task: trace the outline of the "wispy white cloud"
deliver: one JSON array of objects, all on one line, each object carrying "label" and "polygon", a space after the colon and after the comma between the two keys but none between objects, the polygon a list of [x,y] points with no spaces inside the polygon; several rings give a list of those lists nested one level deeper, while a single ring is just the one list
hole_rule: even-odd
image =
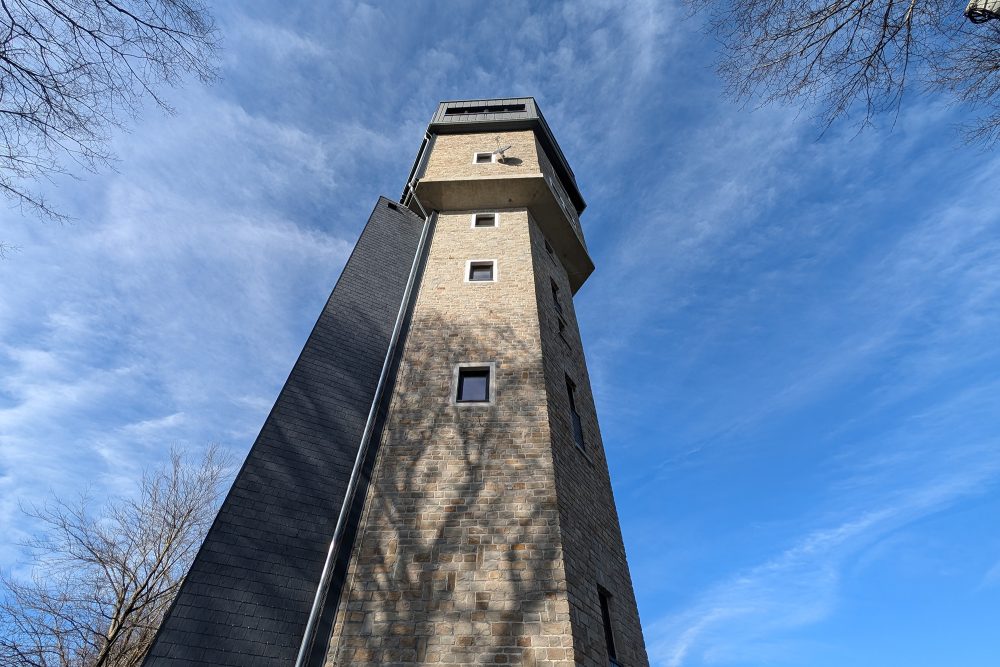
[{"label": "wispy white cloud", "polygon": [[273,21],[267,21],[242,13],[234,14],[227,30],[227,42],[224,54],[229,60],[229,67],[237,67],[241,64],[238,59],[262,48],[269,52],[271,61],[284,66],[295,66],[300,59],[323,58],[332,56],[330,46],[299,32],[277,24]]},{"label": "wispy white cloud", "polygon": [[[685,482],[683,463],[717,464],[710,452],[787,464],[762,432],[795,422],[824,422],[786,437],[780,445],[823,469],[808,501],[797,495],[778,519],[739,507],[718,524],[709,519],[679,552],[708,553],[723,531],[781,521],[749,555],[717,553],[706,578],[678,584],[675,598],[652,594],[672,553],[626,535],[630,558],[650,577],[637,583],[651,653],[660,664],[809,661],[795,629],[814,626],[836,615],[850,570],[879,557],[871,546],[887,536],[991,487],[997,475],[993,338],[998,326],[998,208],[987,196],[1000,164],[984,158],[974,164],[931,138],[951,116],[939,106],[921,106],[903,117],[893,135],[820,134],[792,110],[739,110],[720,102],[704,37],[676,4],[588,2],[431,6],[337,2],[288,8],[235,2],[218,6],[227,44],[223,81],[214,89],[189,88],[175,95],[176,117],[149,116],[117,141],[121,173],[63,185],[60,198],[81,221],[62,228],[4,216],[4,234],[24,250],[0,265],[0,485],[0,568],[17,560],[16,538],[32,527],[18,521],[15,500],[95,483],[102,493],[126,490],[142,466],[161,460],[170,444],[249,446],[377,195],[398,193],[428,118],[439,99],[513,94],[537,96],[592,205],[583,221],[599,269],[577,299],[609,449],[624,522],[651,511],[649,534],[670,536],[688,511],[659,505],[669,487]],[[778,493],[762,481],[748,490],[757,502]]]},{"label": "wispy white cloud", "polygon": [[1000,584],[1000,561],[998,561],[989,568],[983,576],[982,583],[982,587],[993,587]]},{"label": "wispy white cloud", "polygon": [[[18,512],[17,502],[36,501],[53,492],[65,496],[91,485],[96,496],[131,492],[143,467],[160,463],[173,445],[199,449],[215,441],[244,451],[250,442],[349,252],[359,223],[323,225],[301,210],[302,193],[315,200],[338,189],[337,167],[326,139],[293,122],[268,118],[196,89],[182,99],[176,116],[149,115],[131,134],[119,137],[119,153],[128,170],[65,185],[58,194],[79,220],[70,226],[44,225],[30,219],[6,218],[5,231],[23,250],[0,266],[0,523],[7,537],[0,549],[0,567],[10,565],[19,552],[16,543],[31,527]],[[365,153],[366,145],[337,145],[338,160]]]},{"label": "wispy white cloud", "polygon": [[[931,375],[973,363],[973,355],[994,353],[981,336],[1000,321],[995,296],[1000,287],[997,204],[976,194],[1000,173],[1000,162],[988,159],[963,184],[952,184],[946,197],[882,230],[875,227],[885,211],[882,187],[896,187],[868,165],[881,147],[892,155],[880,169],[909,169],[913,180],[927,178],[935,162],[918,158],[919,148],[904,137],[889,136],[847,145],[808,144],[808,128],[796,123],[793,113],[761,112],[755,121],[739,123],[740,132],[720,132],[735,139],[714,143],[698,133],[682,143],[692,151],[651,182],[652,195],[636,205],[634,224],[613,243],[614,254],[605,259],[620,269],[584,292],[584,302],[599,303],[601,317],[585,323],[592,334],[591,366],[601,403],[627,421],[648,389],[639,383],[614,384],[616,359],[654,332],[665,344],[653,348],[660,357],[676,358],[675,374],[700,366],[711,356],[742,341],[758,340],[767,371],[759,374],[752,358],[743,358],[733,369],[752,372],[745,409],[731,394],[725,398],[726,418],[709,417],[711,431],[697,434],[698,448],[717,434],[745,426],[808,401],[832,387],[859,378],[871,361],[904,349],[914,354],[898,355],[898,376],[882,388],[887,400],[902,399],[906,388],[925,386]],[[869,181],[873,189],[841,197],[818,209],[813,203],[796,210],[774,210],[774,201],[801,201],[805,188],[824,178],[842,190]],[[676,335],[671,323],[693,319],[699,330]],[[783,336],[788,346],[780,349],[767,336]],[[852,176],[839,175],[847,164],[860,165]],[[978,340],[976,352],[954,342]],[[736,124],[731,116],[720,120],[713,128]]]},{"label": "wispy white cloud", "polygon": [[[848,505],[837,513],[854,514],[841,522],[807,531],[777,556],[715,584],[678,611],[650,624],[647,633],[653,663],[676,667],[705,664],[797,662],[798,641],[791,632],[824,621],[838,610],[841,581],[848,563],[857,560],[881,538],[961,500],[992,488],[1000,477],[1000,452],[995,443],[954,446],[938,455],[931,465],[922,465],[923,473],[916,481],[906,464],[879,465],[877,480],[869,472],[849,486],[864,487],[864,493],[842,493],[831,505]],[[900,433],[902,447],[912,447],[913,432]],[[929,447],[925,447],[923,464],[928,464]],[[908,483],[900,485],[898,479],[908,479]]]},{"label": "wispy white cloud", "polygon": [[[648,2],[624,6],[598,1],[533,8],[528,2],[498,7],[486,15],[478,7],[459,7],[438,25],[439,39],[416,39],[436,11],[416,6],[384,7],[363,3],[303,7],[293,13],[226,2],[217,8],[225,35],[223,79],[214,89],[191,85],[172,94],[175,117],[150,110],[131,131],[114,139],[121,172],[58,182],[49,194],[79,220],[69,226],[43,225],[10,212],[4,214],[4,236],[24,249],[0,267],[0,525],[10,539],[0,550],[0,568],[16,557],[16,536],[31,528],[19,519],[14,502],[96,483],[102,493],[126,491],[141,467],[160,461],[171,444],[201,447],[216,439],[234,447],[247,447],[337,274],[376,194],[397,192],[434,104],[443,98],[505,93],[537,95],[566,146],[592,145],[582,157],[592,163],[624,154],[625,143],[636,140],[621,115],[613,134],[603,134],[578,111],[584,99],[590,116],[634,110],[636,102],[620,91],[639,91],[671,46],[669,16]],[[488,63],[481,59],[484,43],[493,57]]]}]

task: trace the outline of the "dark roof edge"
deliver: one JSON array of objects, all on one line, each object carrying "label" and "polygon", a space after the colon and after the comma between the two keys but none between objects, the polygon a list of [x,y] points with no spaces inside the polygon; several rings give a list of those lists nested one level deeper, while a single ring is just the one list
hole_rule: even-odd
[{"label": "dark roof edge", "polygon": [[[535,130],[555,169],[579,214],[583,212],[587,205],[578,187],[572,170],[542,113],[533,97],[519,99],[531,99],[535,118],[517,118],[482,121],[478,120],[460,123],[436,122],[433,118],[427,129],[429,133],[439,134],[467,133],[479,131],[485,132],[530,129]],[[441,102],[434,118],[438,117],[445,105],[457,102],[474,102],[480,100],[450,100]],[[485,103],[494,100],[481,100]],[[503,98],[495,101],[505,101]]]}]

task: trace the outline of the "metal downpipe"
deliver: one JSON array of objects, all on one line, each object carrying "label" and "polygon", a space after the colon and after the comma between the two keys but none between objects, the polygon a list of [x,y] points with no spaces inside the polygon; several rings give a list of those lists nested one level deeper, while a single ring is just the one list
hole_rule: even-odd
[{"label": "metal downpipe", "polygon": [[395,323],[387,353],[385,357],[345,495],[314,599],[301,645],[294,667],[307,667],[313,649],[319,622],[326,600],[350,510],[353,505],[363,463],[366,457],[380,405],[410,303],[420,265],[425,252],[429,231],[438,215],[436,211],[427,214],[414,194],[414,188],[408,184],[409,194],[425,214],[423,227]]}]

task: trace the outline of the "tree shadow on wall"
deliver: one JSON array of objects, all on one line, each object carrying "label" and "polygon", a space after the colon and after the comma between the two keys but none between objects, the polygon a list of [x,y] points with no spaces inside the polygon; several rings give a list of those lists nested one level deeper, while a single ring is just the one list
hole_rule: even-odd
[{"label": "tree shadow on wall", "polygon": [[[375,457],[365,505],[359,518],[353,556],[340,596],[326,665],[436,662],[441,658],[534,665],[541,636],[569,634],[552,623],[568,625],[542,361],[537,332],[493,313],[498,322],[482,330],[482,312],[465,318],[438,314],[414,317],[397,374],[397,388]],[[495,361],[496,397],[492,405],[458,406],[452,402],[454,364],[470,361]],[[558,639],[555,646],[543,648],[543,658],[558,659],[565,648]]]}]

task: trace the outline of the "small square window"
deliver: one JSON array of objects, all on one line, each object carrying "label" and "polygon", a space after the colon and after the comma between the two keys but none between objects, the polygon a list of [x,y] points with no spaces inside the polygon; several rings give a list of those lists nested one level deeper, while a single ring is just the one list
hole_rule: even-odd
[{"label": "small square window", "polygon": [[489,399],[489,368],[461,368],[459,372],[458,385],[456,399],[457,402],[487,402]]},{"label": "small square window", "polygon": [[491,260],[486,260],[482,261],[468,261],[467,281],[472,282],[491,282],[495,281],[495,262]]},{"label": "small square window", "polygon": [[473,215],[472,226],[476,228],[497,227],[497,213],[478,213]]},{"label": "small square window", "polygon": [[494,154],[491,152],[478,152],[475,153],[473,162],[476,164],[488,164],[494,162]]},{"label": "small square window", "polygon": [[494,362],[481,362],[479,363],[461,363],[456,365],[453,377],[452,393],[454,405],[487,404],[494,402]]}]

